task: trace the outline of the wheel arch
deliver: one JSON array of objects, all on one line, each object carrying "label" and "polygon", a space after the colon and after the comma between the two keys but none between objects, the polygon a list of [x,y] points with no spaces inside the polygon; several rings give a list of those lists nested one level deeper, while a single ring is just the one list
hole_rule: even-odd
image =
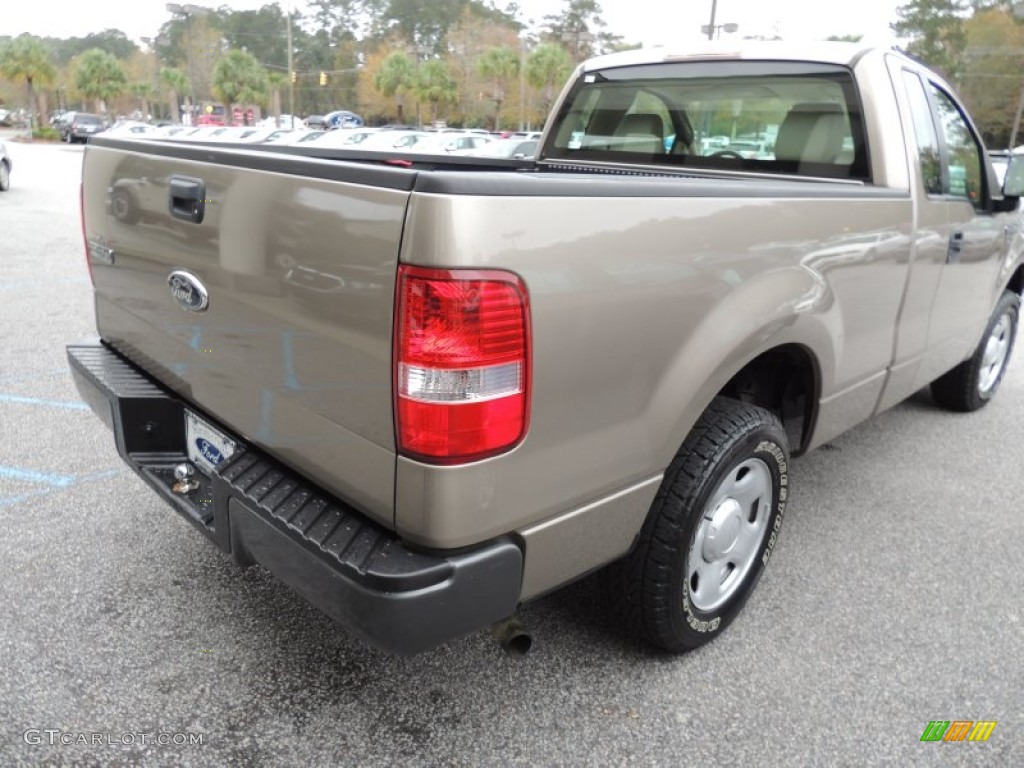
[{"label": "wheel arch", "polygon": [[1019,295],[1024,295],[1024,264],[1019,264],[1007,283],[1006,289],[1014,292]]},{"label": "wheel arch", "polygon": [[817,406],[821,390],[821,373],[818,360],[809,348],[800,343],[784,343],[761,352],[733,375],[717,394],[764,408],[777,416],[785,429],[792,453],[797,455],[803,452],[809,443],[817,415]]}]

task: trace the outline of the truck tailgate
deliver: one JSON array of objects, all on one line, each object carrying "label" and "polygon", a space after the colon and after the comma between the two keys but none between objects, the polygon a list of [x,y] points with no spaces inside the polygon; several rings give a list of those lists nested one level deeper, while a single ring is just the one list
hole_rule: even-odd
[{"label": "truck tailgate", "polygon": [[305,474],[387,526],[393,526],[395,456],[392,405],[392,334],[394,285],[403,220],[415,172],[258,152],[184,145],[98,139],[87,148],[83,171],[85,232],[95,290],[98,331],[105,341],[196,407],[198,414],[220,424]]}]

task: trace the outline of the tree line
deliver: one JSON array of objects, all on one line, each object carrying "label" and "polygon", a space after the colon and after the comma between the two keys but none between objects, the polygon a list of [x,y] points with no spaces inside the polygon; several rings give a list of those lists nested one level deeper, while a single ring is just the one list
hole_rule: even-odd
[{"label": "tree line", "polygon": [[1012,10],[1019,2],[974,0],[911,0],[897,10],[897,21],[891,26],[897,34],[908,39],[907,52],[938,71],[956,88],[975,121],[988,147],[1007,147],[1010,140],[1017,106],[1024,80],[1024,23]]},{"label": "tree line", "polygon": [[[498,127],[540,124],[574,64],[594,54],[635,47],[607,30],[598,0],[563,0],[557,10],[541,19],[523,20],[515,1],[500,9],[493,0],[312,0],[305,14],[291,13],[293,66],[289,67],[285,12],[275,3],[250,11],[185,6],[190,15],[172,13],[142,48],[115,29],[69,39],[0,36],[0,105],[25,107],[43,114],[55,108],[87,108],[121,115],[135,111],[177,121],[179,105],[194,100],[259,104],[269,111],[287,110],[292,95],[296,114],[322,113],[338,108],[352,109],[374,123],[444,120],[454,125]],[[988,144],[1002,147],[1009,140],[1024,67],[1024,23],[1013,14],[1010,0],[910,0],[898,8],[892,28],[906,42],[907,52],[943,73],[958,90],[977,121]]]},{"label": "tree line", "polygon": [[[180,119],[179,107],[191,103],[258,104],[269,112],[288,111],[292,100],[299,116],[344,108],[362,114],[372,123],[443,120],[456,125],[498,127],[541,124],[555,95],[577,62],[597,53],[626,47],[620,38],[606,31],[598,0],[563,0],[560,10],[528,26],[514,2],[500,10],[492,0],[314,0],[305,15],[293,11],[290,21],[277,3],[251,11],[184,6],[139,46],[118,30],[107,30],[80,38],[0,37],[0,96],[0,104],[21,105],[42,115],[61,107],[126,115],[135,112],[173,120]],[[291,21],[292,64],[290,70],[286,30]]]}]

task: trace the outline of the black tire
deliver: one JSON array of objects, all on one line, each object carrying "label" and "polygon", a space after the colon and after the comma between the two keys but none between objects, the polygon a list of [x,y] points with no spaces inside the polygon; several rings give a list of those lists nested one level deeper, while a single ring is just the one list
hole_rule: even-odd
[{"label": "black tire", "polygon": [[[777,417],[765,409],[718,396],[699,419],[668,468],[633,552],[606,570],[606,586],[619,603],[627,628],[664,650],[676,653],[692,650],[712,640],[735,619],[757,583],[777,541],[788,494],[789,449],[785,432]],[[741,538],[745,538],[743,563],[721,567],[725,574],[716,588],[710,576],[704,586],[692,565],[709,563],[707,549],[721,547],[732,522],[743,528],[743,536],[736,536],[727,549],[738,550]],[[741,488],[753,466],[760,485],[760,495],[748,508],[730,497],[722,497],[723,488]],[[697,597],[706,588],[724,602],[699,606]],[[732,501],[740,511],[738,522],[729,518],[736,513],[725,508]],[[712,553],[711,559],[721,564],[730,554]],[[727,515],[715,530],[713,522],[724,509]],[[702,546],[691,553],[700,533]]]},{"label": "black tire", "polygon": [[6,161],[0,161],[0,191],[7,191],[10,187],[10,170]]},{"label": "black tire", "polygon": [[[967,412],[978,410],[987,404],[995,395],[1009,363],[1018,325],[1020,298],[1015,292],[1004,291],[998,302],[977,348],[970,358],[931,383],[932,398],[942,406],[954,411]],[[995,351],[995,357],[989,357]]]}]

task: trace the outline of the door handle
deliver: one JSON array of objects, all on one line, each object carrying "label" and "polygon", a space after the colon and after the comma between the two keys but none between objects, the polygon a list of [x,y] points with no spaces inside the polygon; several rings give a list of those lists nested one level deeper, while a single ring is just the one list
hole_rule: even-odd
[{"label": "door handle", "polygon": [[205,214],[206,195],[205,182],[201,179],[182,176],[172,176],[169,181],[169,209],[172,217],[198,224],[202,222]]},{"label": "door handle", "polygon": [[954,264],[959,262],[963,244],[964,233],[960,231],[955,231],[950,236],[947,249],[947,264]]}]

